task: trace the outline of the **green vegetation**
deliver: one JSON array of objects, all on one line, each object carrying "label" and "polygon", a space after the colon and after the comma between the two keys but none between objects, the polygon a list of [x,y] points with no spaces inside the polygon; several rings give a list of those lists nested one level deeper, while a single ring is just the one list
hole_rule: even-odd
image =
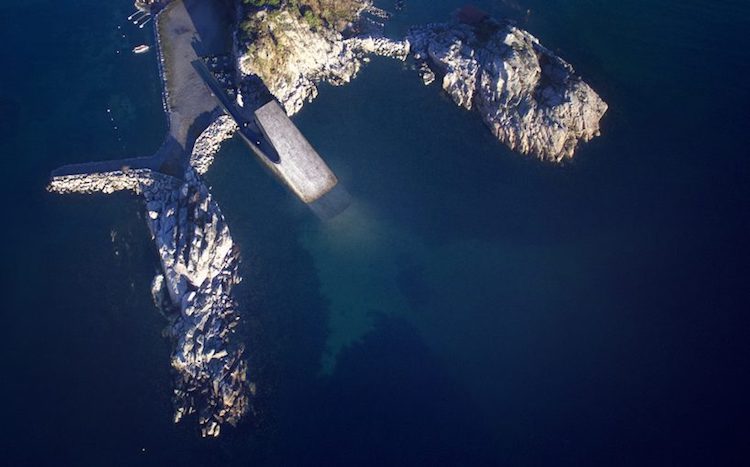
[{"label": "green vegetation", "polygon": [[321,18],[317,16],[310,10],[305,10],[304,14],[303,16],[305,20],[314,31],[320,28],[322,24]]},{"label": "green vegetation", "polygon": [[286,73],[285,66],[287,58],[305,44],[298,44],[299,39],[292,39],[285,33],[297,29],[307,29],[325,35],[332,31],[342,32],[357,18],[359,13],[369,1],[365,0],[242,0],[246,6],[246,19],[240,23],[240,28],[247,50],[242,59],[244,64],[267,83],[283,79]]},{"label": "green vegetation", "polygon": [[243,0],[244,3],[253,6],[260,8],[265,7],[271,7],[275,8],[281,6],[281,0]]},{"label": "green vegetation", "polygon": [[[367,4],[367,0],[243,0],[243,3],[258,10],[286,10],[298,17],[304,19],[312,29],[318,29],[324,27],[342,31],[355,19],[363,7]],[[242,27],[248,32],[246,28]]]},{"label": "green vegetation", "polygon": [[311,15],[321,20],[326,26],[339,30],[343,30],[348,24],[356,19],[358,13],[364,6],[365,2],[362,0],[296,0],[289,3],[296,3],[299,10],[306,16],[308,11]]}]

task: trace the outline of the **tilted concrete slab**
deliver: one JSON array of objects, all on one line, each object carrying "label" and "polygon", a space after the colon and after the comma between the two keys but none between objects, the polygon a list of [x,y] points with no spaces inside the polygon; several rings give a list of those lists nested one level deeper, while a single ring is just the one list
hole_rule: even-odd
[{"label": "tilted concrete slab", "polygon": [[279,156],[279,162],[274,162],[262,157],[263,162],[301,199],[306,203],[311,203],[330,191],[338,182],[337,178],[319,155],[288,117],[276,101],[271,101],[254,112],[256,122],[266,138],[275,148]]}]

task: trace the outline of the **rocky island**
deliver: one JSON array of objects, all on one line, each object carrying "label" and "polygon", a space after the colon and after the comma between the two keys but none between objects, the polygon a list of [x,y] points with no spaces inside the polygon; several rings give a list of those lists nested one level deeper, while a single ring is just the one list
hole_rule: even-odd
[{"label": "rocky island", "polygon": [[[597,136],[607,105],[574,71],[572,66],[541,45],[535,37],[508,22],[497,21],[474,9],[464,8],[449,22],[412,28],[404,39],[395,40],[382,36],[383,23],[390,15],[367,0],[138,0],[135,6],[155,18],[155,39],[169,133],[154,156],[65,166],[53,171],[47,190],[56,193],[107,193],[126,190],[143,197],[148,225],[162,271],[153,279],[153,299],[168,321],[167,333],[173,348],[171,363],[174,374],[174,422],[196,412],[203,436],[217,436],[224,424],[236,425],[251,409],[254,387],[245,357],[245,348],[235,334],[240,308],[233,296],[233,286],[241,280],[238,274],[240,254],[218,205],[203,178],[224,141],[239,133],[264,164],[283,177],[285,160],[269,160],[259,148],[274,149],[289,161],[290,144],[282,138],[270,138],[258,118],[258,109],[275,105],[289,130],[293,125],[288,118],[317,96],[319,83],[344,85],[356,77],[372,53],[404,61],[411,58],[426,84],[437,81],[459,107],[479,112],[495,137],[514,151],[557,163],[573,157],[578,145]],[[288,133],[309,146],[295,127]],[[292,164],[298,178],[312,176]],[[224,37],[229,48],[220,47]],[[221,23],[229,15],[233,21]]]},{"label": "rocky island", "polygon": [[485,17],[478,23],[471,25],[458,21],[411,29],[408,37],[413,56],[435,72],[443,75],[442,86],[456,104],[469,110],[476,109],[496,138],[513,150],[552,162],[559,162],[573,157],[579,142],[585,142],[600,134],[599,123],[608,106],[574,71],[572,66],[541,45],[535,37],[509,23],[503,23]]}]

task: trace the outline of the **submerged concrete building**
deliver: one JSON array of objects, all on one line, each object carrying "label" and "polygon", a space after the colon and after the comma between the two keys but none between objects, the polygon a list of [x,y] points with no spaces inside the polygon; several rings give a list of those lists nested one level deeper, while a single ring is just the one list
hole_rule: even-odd
[{"label": "submerged concrete building", "polygon": [[[221,108],[236,122],[239,129],[238,133],[261,162],[301,200],[307,204],[321,217],[328,218],[336,215],[348,206],[348,196],[343,194],[345,190],[338,186],[338,179],[318,153],[290,119],[276,100],[272,100],[255,109],[241,106],[227,96],[226,91],[201,59],[192,60],[192,67]],[[336,186],[336,193],[331,193]]]},{"label": "submerged concrete building", "polygon": [[254,112],[255,121],[264,136],[275,149],[278,154],[278,161],[273,161],[268,158],[261,158],[265,165],[285,183],[295,195],[308,204],[316,201],[329,192],[337,185],[338,181],[336,177],[327,165],[304,136],[291,121],[279,104],[275,101],[271,101]]}]

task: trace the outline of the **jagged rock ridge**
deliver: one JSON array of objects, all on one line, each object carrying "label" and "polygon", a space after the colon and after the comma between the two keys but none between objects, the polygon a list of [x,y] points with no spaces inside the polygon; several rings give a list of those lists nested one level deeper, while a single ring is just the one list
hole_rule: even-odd
[{"label": "jagged rock ridge", "polygon": [[163,271],[153,280],[152,291],[155,301],[169,321],[166,333],[173,343],[172,366],[174,373],[174,387],[175,423],[187,415],[197,412],[203,436],[217,436],[223,424],[236,425],[249,409],[254,386],[248,379],[243,345],[238,340],[234,330],[239,320],[237,305],[232,294],[233,286],[241,281],[238,271],[239,254],[219,207],[199,174],[207,171],[222,142],[232,136],[237,126],[230,120],[222,116],[199,137],[191,156],[189,165],[181,179],[147,169],[124,170],[53,177],[48,186],[49,191],[57,193],[110,193],[126,189],[144,196],[148,226],[156,245]]},{"label": "jagged rock ridge", "polygon": [[486,19],[480,26],[474,27],[456,22],[414,28],[409,32],[408,39],[416,59],[433,67],[443,75],[442,86],[458,106],[478,111],[495,136],[513,150],[557,163],[573,156],[579,143],[588,141],[601,133],[599,123],[608,106],[574,71],[572,66],[541,45],[537,39],[529,33],[513,26]]},{"label": "jagged rock ridge", "polygon": [[374,53],[403,60],[411,53],[426,85],[442,76],[442,87],[460,107],[479,112],[495,137],[513,150],[552,162],[560,162],[572,158],[578,146],[600,134],[600,121],[607,110],[607,104],[574,71],[572,66],[541,45],[533,35],[512,25],[486,18],[473,26],[455,21],[412,28],[404,41],[398,41],[376,36],[357,36],[346,39],[335,29],[314,28],[287,10],[275,12],[260,11],[255,13],[253,26],[268,31],[265,40],[252,44],[238,61],[242,75],[259,77],[290,115],[299,111],[305,103],[317,96],[317,84],[324,81],[338,86],[347,83],[356,76],[368,54]]},{"label": "jagged rock ridge", "polygon": [[193,168],[186,170],[185,181],[170,180],[144,188],[150,230],[157,247],[163,268],[163,279],[155,279],[153,291],[159,295],[159,282],[166,289],[171,305],[167,314],[170,319],[168,334],[174,343],[172,366],[175,371],[175,422],[197,410],[204,435],[214,436],[219,434],[221,423],[236,425],[248,409],[251,386],[247,380],[247,365],[243,358],[244,347],[230,337],[239,319],[236,303],[232,296],[232,287],[241,280],[238,273],[239,253],[217,204]]}]

